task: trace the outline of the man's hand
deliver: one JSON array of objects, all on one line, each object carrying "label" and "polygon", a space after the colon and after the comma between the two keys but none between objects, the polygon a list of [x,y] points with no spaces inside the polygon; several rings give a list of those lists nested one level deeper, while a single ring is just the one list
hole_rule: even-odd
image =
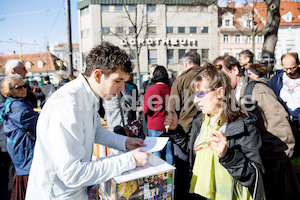
[{"label": "man's hand", "polygon": [[177,128],[178,124],[178,117],[175,111],[173,111],[175,110],[171,111],[169,115],[165,118],[164,125],[166,127],[168,127],[168,129],[173,130],[175,130]]},{"label": "man's hand", "polygon": [[132,150],[138,148],[138,147],[142,147],[147,146],[143,143],[144,141],[145,140],[138,138],[128,137],[126,141],[126,148]]},{"label": "man's hand", "polygon": [[136,149],[132,151],[131,152],[131,153],[133,156],[136,162],[136,167],[141,167],[147,164],[148,160],[148,157],[150,157],[150,153],[144,151],[140,149]]}]

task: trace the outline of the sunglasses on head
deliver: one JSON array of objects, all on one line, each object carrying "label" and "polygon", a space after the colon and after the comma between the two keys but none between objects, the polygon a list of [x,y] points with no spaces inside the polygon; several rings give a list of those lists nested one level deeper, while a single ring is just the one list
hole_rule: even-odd
[{"label": "sunglasses on head", "polygon": [[19,86],[12,89],[21,90],[22,88],[26,89],[27,88],[26,84]]},{"label": "sunglasses on head", "polygon": [[210,92],[211,92],[217,89],[218,88],[215,88],[210,90],[204,91],[197,91],[195,92],[195,96],[197,96],[199,98],[203,98],[204,96]]}]

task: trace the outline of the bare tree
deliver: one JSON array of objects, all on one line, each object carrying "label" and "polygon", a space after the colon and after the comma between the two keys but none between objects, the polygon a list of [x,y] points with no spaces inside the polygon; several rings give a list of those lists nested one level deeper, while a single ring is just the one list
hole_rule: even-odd
[{"label": "bare tree", "polygon": [[138,88],[140,85],[140,78],[141,74],[140,67],[140,56],[141,50],[145,45],[143,41],[146,41],[146,39],[148,35],[148,28],[151,24],[153,22],[148,16],[150,12],[147,11],[147,9],[146,5],[141,5],[137,4],[135,5],[135,9],[134,11],[130,10],[129,12],[128,7],[129,6],[124,3],[123,2],[123,7],[125,11],[122,15],[121,18],[120,27],[126,27],[124,33],[120,34],[111,31],[109,32],[118,38],[123,41],[127,41],[123,45],[127,47],[129,50],[130,56],[134,58],[135,62],[135,66],[137,70],[137,78]]},{"label": "bare tree", "polygon": [[262,54],[263,58],[274,58],[275,47],[277,42],[277,36],[279,27],[280,19],[280,14],[279,10],[280,4],[280,0],[263,0],[266,2],[267,6],[267,18],[266,27],[267,31],[265,34],[264,42],[263,47]]},{"label": "bare tree", "polygon": [[[266,9],[265,3],[264,3],[260,1],[251,1],[245,0],[243,7],[220,7],[219,18],[220,16],[221,18],[224,13],[229,12],[233,14],[234,16],[233,26],[243,35],[250,35],[250,39],[252,44],[252,50],[255,55],[256,37],[257,35],[262,34],[266,31],[265,25],[266,23],[264,14]],[[233,3],[235,2],[229,1],[226,2],[229,3]]]}]

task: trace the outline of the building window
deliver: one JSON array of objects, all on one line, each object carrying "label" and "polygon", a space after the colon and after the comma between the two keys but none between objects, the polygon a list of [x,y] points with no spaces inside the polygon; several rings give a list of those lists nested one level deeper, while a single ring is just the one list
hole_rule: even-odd
[{"label": "building window", "polygon": [[30,61],[27,61],[26,64],[25,64],[27,69],[31,68],[32,64]]},{"label": "building window", "polygon": [[156,9],[156,5],[147,5],[147,11],[149,12],[157,10]]},{"label": "building window", "polygon": [[262,44],[263,42],[263,36],[261,35],[257,35],[257,43]]},{"label": "building window", "polygon": [[178,33],[185,33],[185,27],[178,27]]},{"label": "building window", "polygon": [[256,59],[258,60],[262,59],[262,51],[263,50],[259,49],[258,48],[257,53]]},{"label": "building window", "polygon": [[190,33],[197,33],[197,27],[190,27]]},{"label": "building window", "polygon": [[250,35],[246,35],[245,43],[250,44],[252,42],[251,37]]},{"label": "building window", "polygon": [[157,50],[148,50],[148,64],[156,64],[157,62]]},{"label": "building window", "polygon": [[167,63],[169,64],[173,64],[174,62],[174,50],[172,50],[168,49],[167,52]]},{"label": "building window", "polygon": [[123,5],[115,5],[114,7],[114,11],[123,11]]},{"label": "building window", "polygon": [[228,20],[225,20],[225,26],[230,26],[230,20],[226,19]]},{"label": "building window", "polygon": [[101,10],[104,11],[109,11],[109,5],[101,5]]},{"label": "building window", "polygon": [[122,27],[116,27],[115,32],[117,34],[124,34],[124,28]]},{"label": "building window", "polygon": [[43,68],[44,64],[44,62],[42,61],[38,61],[38,68]]},{"label": "building window", "polygon": [[229,43],[229,35],[223,35],[223,43]]},{"label": "building window", "polygon": [[82,38],[83,37],[88,37],[90,33],[90,29],[85,29],[81,31]]},{"label": "building window", "polygon": [[110,32],[110,28],[108,27],[102,27],[101,29],[101,33],[104,34],[109,34]]},{"label": "building window", "polygon": [[197,52],[197,49],[190,49],[191,52]]},{"label": "building window", "polygon": [[246,25],[247,27],[251,27],[252,25],[252,20],[247,20],[247,24]]},{"label": "building window", "polygon": [[241,41],[241,35],[235,35],[235,43],[239,44]]},{"label": "building window", "polygon": [[178,50],[178,54],[179,60],[178,58],[179,62],[179,63],[183,63],[182,58],[185,54],[186,49],[185,51],[185,49],[180,49]]},{"label": "building window", "polygon": [[202,33],[208,33],[208,27],[202,27],[201,32]]},{"label": "building window", "polygon": [[203,49],[201,50],[202,62],[204,61],[204,59],[208,59],[209,55],[209,49]]},{"label": "building window", "polygon": [[129,34],[135,34],[135,28],[133,27],[129,27]]},{"label": "building window", "polygon": [[147,27],[147,34],[156,34],[156,27]]},{"label": "building window", "polygon": [[136,5],[129,5],[128,8],[129,11],[136,11]]},{"label": "building window", "polygon": [[135,64],[135,57],[136,53],[135,52],[137,51],[134,50],[130,50],[130,59],[133,64]]},{"label": "building window", "polygon": [[166,31],[168,34],[173,33],[173,27],[168,27],[167,26]]},{"label": "building window", "polygon": [[176,7],[172,5],[167,5],[167,11],[176,11]]},{"label": "building window", "polygon": [[89,13],[89,7],[86,7],[80,10],[81,17],[82,16]]}]

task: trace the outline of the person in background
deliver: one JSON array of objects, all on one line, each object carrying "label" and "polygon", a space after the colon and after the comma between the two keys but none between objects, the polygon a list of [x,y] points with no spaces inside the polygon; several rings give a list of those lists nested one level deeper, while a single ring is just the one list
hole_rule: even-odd
[{"label": "person in background", "polygon": [[[261,138],[257,129],[253,123],[254,120],[244,111],[240,108],[233,111],[232,106],[236,101],[230,97],[232,89],[228,78],[222,71],[217,69],[214,65],[207,63],[192,81],[191,86],[195,92],[194,103],[198,105],[202,111],[200,118],[195,119],[201,124],[190,139],[192,148],[190,150],[193,155],[193,167],[190,188],[190,193],[194,194],[190,199],[204,199],[200,197],[217,200],[228,199],[252,199],[251,194],[258,192],[253,190],[257,187],[257,176],[263,172],[264,170],[259,151],[262,143]],[[165,125],[169,125],[172,130],[177,129],[177,118],[176,114],[170,115],[165,119]],[[259,192],[258,196],[264,194]]]},{"label": "person in background", "polygon": [[247,75],[247,70],[253,62],[254,56],[254,54],[249,50],[244,50],[239,53],[239,63],[242,68],[243,72],[244,70],[244,75]]},{"label": "person in background", "polygon": [[[63,86],[51,96],[41,111],[37,125],[37,138],[34,155],[29,177],[26,195],[26,200],[47,199],[77,199],[88,200],[87,187],[104,182],[127,171],[146,164],[150,154],[140,149],[135,148],[145,145],[142,139],[138,138],[132,138],[116,134],[102,127],[98,111],[100,98],[108,100],[117,95],[124,90],[126,76],[133,71],[133,67],[130,58],[124,51],[108,42],[102,42],[101,44],[94,47],[88,55],[86,59],[86,69],[83,75],[80,74],[76,79]],[[94,143],[124,151],[129,150],[133,150],[120,155],[109,157],[104,157],[92,162],[92,155]]]},{"label": "person in background", "polygon": [[[299,58],[297,53],[286,53],[281,57],[281,61],[283,66],[283,70],[279,71],[277,74],[272,77],[269,83],[269,87],[273,90],[276,96],[285,102],[287,107],[293,124],[296,130],[299,130],[300,104],[300,77]],[[299,138],[300,136],[299,132],[298,134]]]},{"label": "person in background", "polygon": [[[7,151],[7,142],[6,137],[3,131],[3,122],[0,121],[0,147],[1,155],[0,166],[1,180],[0,184],[1,184],[0,196],[4,199],[8,199],[12,190],[12,184],[15,172],[15,169],[12,161]],[[6,75],[17,74],[21,75],[23,79],[26,79],[26,75],[27,71],[22,61],[17,59],[13,59],[8,61],[7,62],[4,67],[5,67],[5,73]],[[27,95],[25,99],[29,100],[33,107],[37,107],[37,99],[35,95],[32,91],[30,86],[26,85],[27,87]],[[4,103],[6,101],[6,97],[4,96],[0,93],[0,104]],[[2,82],[2,80],[0,84],[1,86]]]},{"label": "person in background", "polygon": [[169,81],[170,83],[171,88],[174,81],[176,78],[174,77],[174,73],[172,69],[169,68],[167,69]]},{"label": "person in background", "polygon": [[45,83],[41,86],[41,90],[45,97],[48,96],[49,92],[54,88],[54,86],[50,81],[50,77],[48,75],[44,75],[43,78],[43,83]]},{"label": "person in background", "polygon": [[[140,91],[139,100],[141,106],[143,106],[144,100],[144,96],[147,89],[149,87],[153,85],[155,85],[156,84],[152,81],[154,69],[159,65],[156,64],[152,64],[149,70],[150,71],[150,75],[148,79],[142,83],[142,87]],[[142,111],[141,113],[143,126],[143,132],[146,134],[144,135],[148,135],[147,122],[147,117]]]},{"label": "person in background", "polygon": [[56,72],[55,72],[53,76],[53,80],[54,86],[48,93],[44,101],[42,102],[40,107],[43,108],[43,107],[46,102],[54,92],[64,85],[69,82],[69,76],[66,71],[60,70]]},{"label": "person in background", "polygon": [[[257,118],[255,125],[259,129],[262,140],[261,156],[265,169],[265,173],[263,174],[264,184],[267,199],[299,199],[300,193],[300,187],[296,172],[295,167],[290,160],[294,153],[295,143],[295,138],[288,120],[288,114],[282,104],[278,100],[273,91],[265,84],[261,83],[257,83],[253,88],[251,100],[258,103],[254,105],[255,111],[251,105],[252,110],[245,110],[248,112],[253,112]],[[231,86],[235,91],[235,97],[241,106],[248,103],[245,94],[246,87],[252,80],[248,77],[243,75],[241,67],[236,59],[231,56],[222,56],[214,59],[214,64],[230,77]]]},{"label": "person in background", "polygon": [[[183,61],[183,68],[184,70],[180,76],[175,79],[172,86],[171,90],[169,103],[169,107],[168,111],[175,110],[178,117],[178,127],[184,130],[184,136],[188,137],[192,123],[193,119],[199,111],[193,102],[193,97],[192,97],[194,93],[190,87],[191,82],[195,76],[201,69],[200,65],[201,61],[201,56],[196,52],[190,51],[185,54],[182,59]],[[174,162],[176,169],[177,173],[175,173],[175,181],[174,183],[176,188],[180,188],[180,190],[175,190],[175,199],[179,200],[187,198],[188,194],[188,189],[189,181],[188,176],[189,170],[188,172],[189,167],[188,158],[185,146],[180,143],[175,141],[174,144]]]},{"label": "person in background", "polygon": [[267,72],[267,67],[261,64],[257,63],[251,65],[250,66],[247,70],[247,73],[249,77],[250,78],[254,80],[262,82],[268,84],[269,81],[270,80],[265,77]]},{"label": "person in background", "polygon": [[[170,95],[171,88],[169,85],[169,80],[167,70],[162,66],[157,66],[154,71],[152,80],[155,84],[147,89],[144,100],[143,109],[143,113],[147,115],[148,122],[147,124],[148,132],[148,136],[153,137],[159,137],[163,133],[165,129],[164,122],[165,118],[168,114],[165,107],[168,100],[168,96]],[[153,153],[156,155],[161,158],[162,158],[172,165],[173,163],[173,159],[172,142],[168,141],[166,146],[163,150]]]},{"label": "person in background", "polygon": [[[5,73],[6,75],[17,74],[21,75],[23,79],[26,79],[26,75],[27,71],[22,61],[21,60],[13,59],[11,60],[9,60],[5,65]],[[37,99],[35,95],[32,91],[30,86],[26,84],[27,88],[27,96],[24,98],[27,100],[31,103],[34,108],[38,107],[37,106]]]},{"label": "person in background", "polygon": [[[131,117],[131,121],[133,121],[137,119],[136,112],[137,105],[138,101],[138,89],[137,85],[133,82],[133,74],[131,73],[132,74],[128,75],[125,81],[125,83],[129,91],[131,96],[132,96],[132,101],[133,109],[129,111],[131,113],[129,114]],[[133,105],[134,104],[136,105]]]},{"label": "person in background", "polygon": [[35,143],[36,125],[38,117],[38,113],[34,112],[32,106],[25,98],[27,94],[27,88],[22,76],[18,74],[14,74],[12,75],[7,75],[4,79],[1,86],[1,93],[7,97],[5,103],[1,104],[0,111],[0,120],[3,121],[4,133],[7,137],[7,149],[10,156],[14,164],[16,171],[13,182],[13,187],[10,200],[21,200],[25,199],[28,177],[32,161]]}]

